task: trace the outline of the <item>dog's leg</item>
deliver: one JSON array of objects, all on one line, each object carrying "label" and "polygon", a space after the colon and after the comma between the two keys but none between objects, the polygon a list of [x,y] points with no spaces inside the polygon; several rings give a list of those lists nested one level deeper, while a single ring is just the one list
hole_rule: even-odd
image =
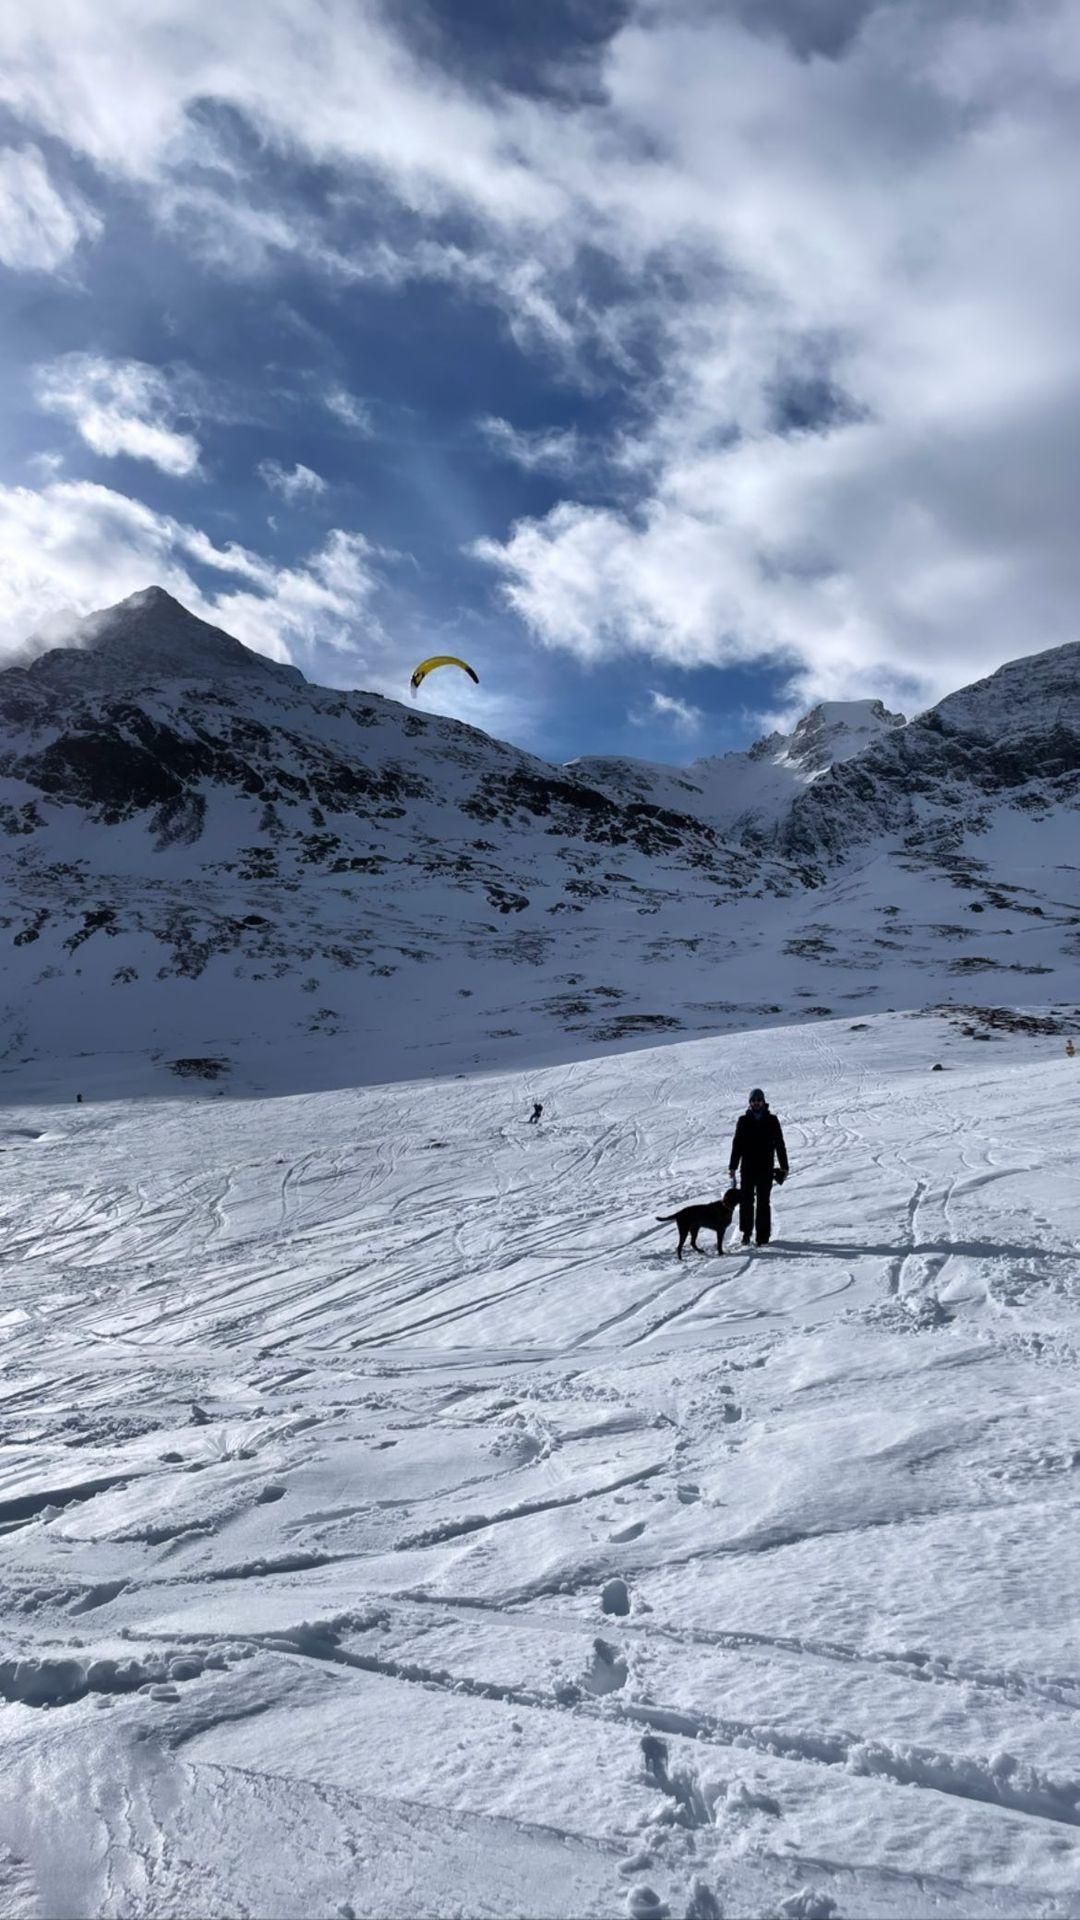
[{"label": "dog's leg", "polygon": [[687,1236],[687,1229],[680,1227],[679,1232],[679,1238],[677,1250],[677,1256],[681,1261],[682,1255],[682,1251],[685,1240]]}]

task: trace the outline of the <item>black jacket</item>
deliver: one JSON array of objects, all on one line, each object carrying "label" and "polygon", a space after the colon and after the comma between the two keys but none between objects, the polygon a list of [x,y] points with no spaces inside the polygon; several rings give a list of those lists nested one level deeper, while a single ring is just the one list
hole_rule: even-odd
[{"label": "black jacket", "polygon": [[730,1171],[733,1175],[741,1164],[746,1174],[772,1174],[774,1157],[785,1176],[788,1171],[787,1153],[779,1118],[766,1107],[759,1120],[750,1110],[740,1116],[735,1130],[729,1162]]}]

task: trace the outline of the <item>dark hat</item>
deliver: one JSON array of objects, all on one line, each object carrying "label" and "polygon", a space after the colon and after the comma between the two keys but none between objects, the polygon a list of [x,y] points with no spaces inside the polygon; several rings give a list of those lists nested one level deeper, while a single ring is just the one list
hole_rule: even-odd
[{"label": "dark hat", "polygon": [[748,1098],[750,1103],[756,1100],[765,1101],[765,1096],[763,1092],[760,1088],[755,1088],[750,1091]]}]

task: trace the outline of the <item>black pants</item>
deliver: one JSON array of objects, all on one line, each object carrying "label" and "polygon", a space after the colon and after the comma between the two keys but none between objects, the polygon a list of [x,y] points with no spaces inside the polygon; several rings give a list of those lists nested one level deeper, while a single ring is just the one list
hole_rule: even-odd
[{"label": "black pants", "polygon": [[773,1175],[771,1170],[749,1169],[744,1167],[741,1172],[739,1218],[740,1230],[744,1236],[755,1235],[758,1246],[768,1244],[771,1236],[771,1195]]}]

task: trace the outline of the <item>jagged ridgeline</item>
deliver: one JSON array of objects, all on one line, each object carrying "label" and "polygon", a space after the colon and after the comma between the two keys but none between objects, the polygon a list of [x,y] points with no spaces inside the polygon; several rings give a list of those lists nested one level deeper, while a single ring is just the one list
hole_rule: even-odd
[{"label": "jagged ridgeline", "polygon": [[1064,1004],[1077,1000],[1080,962],[1080,646],[1067,646],[1014,663],[908,723],[875,701],[827,704],[748,751],[674,768],[597,757],[557,768],[472,728],[373,694],[322,689],[195,617],[155,587],[77,625],[65,641],[0,674],[0,817],[5,881],[0,921],[6,1044],[0,1067],[8,1091],[66,1091],[76,1078],[99,1092],[214,1079],[221,1088],[288,1088],[546,1061],[671,1037],[972,997],[972,974],[990,974],[985,999]]}]

